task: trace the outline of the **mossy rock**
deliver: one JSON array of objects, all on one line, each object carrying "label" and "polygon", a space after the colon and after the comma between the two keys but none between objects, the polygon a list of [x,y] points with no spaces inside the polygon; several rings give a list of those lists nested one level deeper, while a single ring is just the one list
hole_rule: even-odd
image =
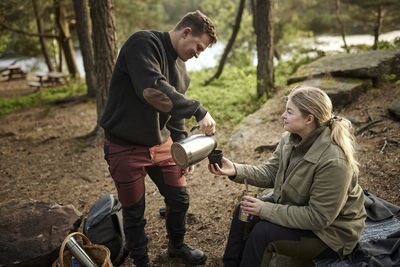
[{"label": "mossy rock", "polygon": [[357,99],[360,94],[368,89],[372,86],[372,81],[369,79],[357,79],[353,78],[333,77],[325,77],[321,78],[318,78],[307,80],[297,83],[291,85],[292,87],[301,86],[308,86],[315,87],[319,88],[323,90],[328,94],[332,101],[334,108],[338,109],[349,104],[356,99]]},{"label": "mossy rock", "polygon": [[338,77],[348,77],[372,79],[374,83],[378,83],[384,74],[400,74],[400,49],[395,50],[390,50],[370,51],[353,54],[343,54],[323,57],[309,64],[301,66],[288,80],[288,84],[294,83],[317,77],[322,77],[328,75]]}]

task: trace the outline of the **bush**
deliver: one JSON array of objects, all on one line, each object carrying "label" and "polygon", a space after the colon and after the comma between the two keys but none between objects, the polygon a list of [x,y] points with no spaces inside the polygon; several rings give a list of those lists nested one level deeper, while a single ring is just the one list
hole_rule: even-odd
[{"label": "bush", "polygon": [[[257,110],[265,101],[265,97],[258,99],[256,89],[256,68],[253,66],[244,67],[240,68],[231,66],[225,67],[223,72],[219,79],[215,80],[210,84],[204,87],[204,83],[214,74],[215,69],[208,69],[190,73],[192,81],[187,93],[188,98],[198,99],[209,112],[218,124],[226,124],[236,125],[245,117],[249,114]],[[193,125],[197,122],[192,118],[186,122],[190,125]]]}]

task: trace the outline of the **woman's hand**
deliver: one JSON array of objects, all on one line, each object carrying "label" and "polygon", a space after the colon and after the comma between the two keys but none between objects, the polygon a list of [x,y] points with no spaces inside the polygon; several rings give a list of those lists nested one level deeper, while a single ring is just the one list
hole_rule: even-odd
[{"label": "woman's hand", "polygon": [[209,164],[208,167],[209,171],[214,174],[218,175],[235,176],[236,174],[236,169],[231,161],[223,157],[222,160],[222,167],[221,169],[217,163],[213,164]]},{"label": "woman's hand", "polygon": [[243,198],[241,202],[240,203],[242,211],[252,215],[259,216],[261,209],[264,203],[263,201],[254,197],[250,196],[243,196]]}]

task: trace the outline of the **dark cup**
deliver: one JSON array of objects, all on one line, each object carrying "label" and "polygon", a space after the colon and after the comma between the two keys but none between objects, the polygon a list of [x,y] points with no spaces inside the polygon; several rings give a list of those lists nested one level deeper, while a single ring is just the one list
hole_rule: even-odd
[{"label": "dark cup", "polygon": [[222,150],[213,150],[208,156],[209,162],[210,164],[214,164],[217,163],[221,169],[222,167],[222,159],[223,155]]}]

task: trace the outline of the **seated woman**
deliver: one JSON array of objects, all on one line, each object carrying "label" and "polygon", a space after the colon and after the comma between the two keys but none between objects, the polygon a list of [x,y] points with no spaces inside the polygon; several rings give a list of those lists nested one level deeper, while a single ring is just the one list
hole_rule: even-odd
[{"label": "seated woman", "polygon": [[[294,90],[289,94],[285,112],[282,114],[283,126],[286,131],[283,135],[278,146],[271,157],[264,165],[254,166],[234,163],[223,157],[221,169],[217,164],[208,164],[210,172],[217,175],[226,175],[235,182],[243,183],[245,177],[249,184],[259,187],[274,187],[273,200],[266,202],[250,196],[245,196],[240,204],[242,211],[255,216],[251,223],[246,223],[238,220],[239,208],[235,210],[227,244],[223,259],[224,266],[260,266],[261,262],[268,265],[274,252],[300,259],[320,259],[335,256],[342,257],[351,253],[358,241],[363,230],[366,216],[362,189],[358,184],[358,164],[354,155],[355,138],[351,131],[351,124],[347,119],[332,115],[332,103],[328,95],[318,88],[302,87]],[[250,224],[252,228],[248,230]]]}]

